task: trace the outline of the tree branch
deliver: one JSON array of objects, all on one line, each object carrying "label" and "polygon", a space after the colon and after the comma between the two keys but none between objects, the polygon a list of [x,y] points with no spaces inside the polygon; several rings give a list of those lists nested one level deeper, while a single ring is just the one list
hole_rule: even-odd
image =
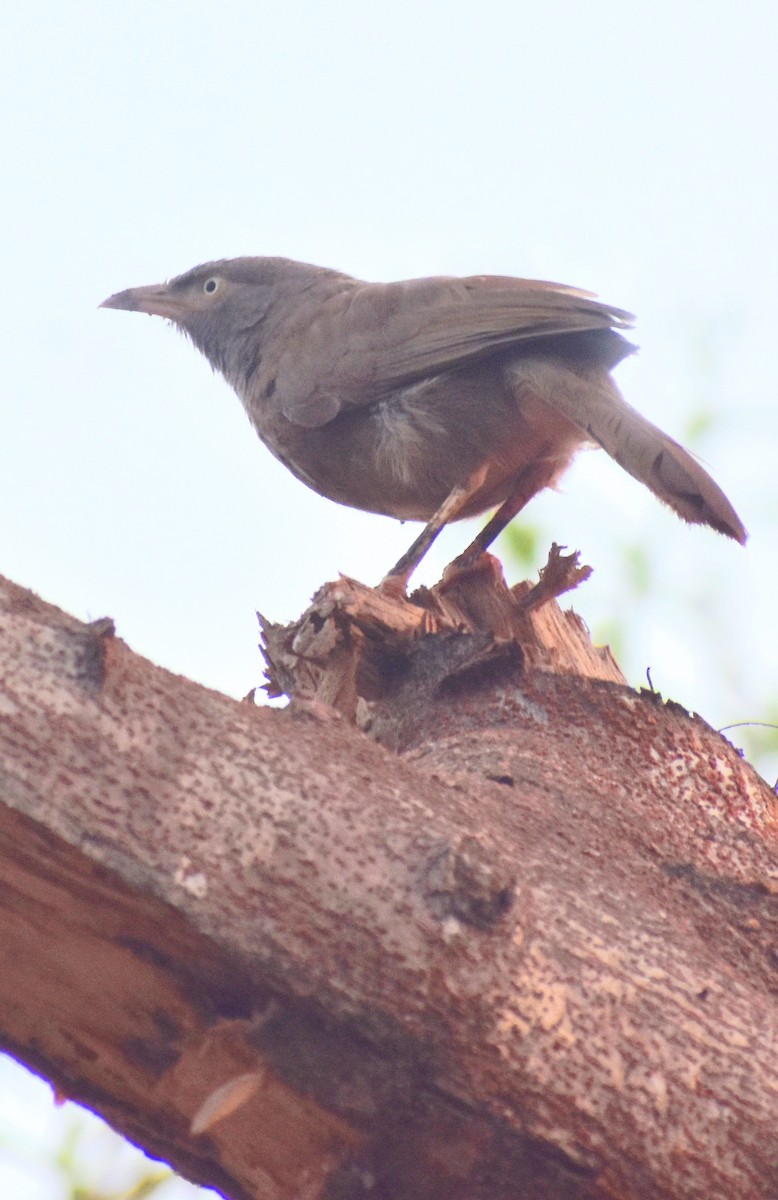
[{"label": "tree branch", "polygon": [[[416,639],[418,655],[379,654],[349,675],[355,717],[383,746],[314,699],[280,711],[236,703],[151,665],[128,650],[106,622],[83,625],[8,582],[0,593],[1,934],[0,1026],[5,1047],[157,1156],[235,1198],[358,1197],[489,1200],[606,1197],[766,1200],[778,1190],[775,986],[778,936],[775,796],[719,735],[676,706],[612,682],[543,670],[502,646],[452,672],[463,644],[451,630]],[[354,630],[335,606],[333,644]]]}]

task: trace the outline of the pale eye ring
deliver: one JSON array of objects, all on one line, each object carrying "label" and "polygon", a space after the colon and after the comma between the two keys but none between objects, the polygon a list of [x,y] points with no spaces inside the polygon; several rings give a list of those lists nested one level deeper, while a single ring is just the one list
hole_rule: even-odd
[{"label": "pale eye ring", "polygon": [[209,277],[203,284],[203,292],[208,295],[213,295],[218,290],[219,282],[217,278],[213,277]]}]

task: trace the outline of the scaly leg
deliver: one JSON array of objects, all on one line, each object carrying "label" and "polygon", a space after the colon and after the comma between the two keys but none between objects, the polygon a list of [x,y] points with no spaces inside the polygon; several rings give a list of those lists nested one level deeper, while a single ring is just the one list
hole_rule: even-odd
[{"label": "scaly leg", "polygon": [[458,485],[452,490],[413,543],[384,578],[379,586],[380,590],[393,594],[403,593],[410,577],[444,526],[454,520],[468,501],[482,487],[487,468],[484,466],[475,471],[464,484]]},{"label": "scaly leg", "polygon": [[557,464],[546,459],[540,459],[527,464],[514,479],[511,489],[506,499],[461,555],[450,564],[451,568],[468,569],[484,553],[496,538],[517,514],[535,495],[552,481],[558,470]]}]

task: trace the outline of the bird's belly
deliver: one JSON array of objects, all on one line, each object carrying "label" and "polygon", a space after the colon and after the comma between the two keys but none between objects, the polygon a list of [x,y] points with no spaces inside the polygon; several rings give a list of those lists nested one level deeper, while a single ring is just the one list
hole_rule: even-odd
[{"label": "bird's belly", "polygon": [[464,517],[478,514],[504,501],[516,476],[527,463],[547,460],[549,484],[565,469],[577,447],[586,439],[581,430],[527,389],[517,391],[501,368],[481,366],[452,376],[442,376],[396,391],[372,404],[344,409],[336,419],[315,429],[297,427],[278,414],[269,422],[254,421],[261,438],[296,476],[321,495],[347,506],[404,519],[428,520],[453,489],[478,473],[478,487],[459,515]]}]

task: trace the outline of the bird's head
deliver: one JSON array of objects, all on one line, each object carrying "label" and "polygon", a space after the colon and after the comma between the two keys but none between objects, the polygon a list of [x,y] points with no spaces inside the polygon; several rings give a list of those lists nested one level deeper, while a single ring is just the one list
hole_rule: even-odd
[{"label": "bird's head", "polygon": [[263,325],[275,304],[285,308],[322,275],[344,278],[335,273],[282,258],[243,257],[202,264],[162,284],[129,288],[104,300],[99,307],[137,311],[166,318],[189,337],[215,369],[220,371],[239,391],[250,367],[256,365],[263,334]]}]

